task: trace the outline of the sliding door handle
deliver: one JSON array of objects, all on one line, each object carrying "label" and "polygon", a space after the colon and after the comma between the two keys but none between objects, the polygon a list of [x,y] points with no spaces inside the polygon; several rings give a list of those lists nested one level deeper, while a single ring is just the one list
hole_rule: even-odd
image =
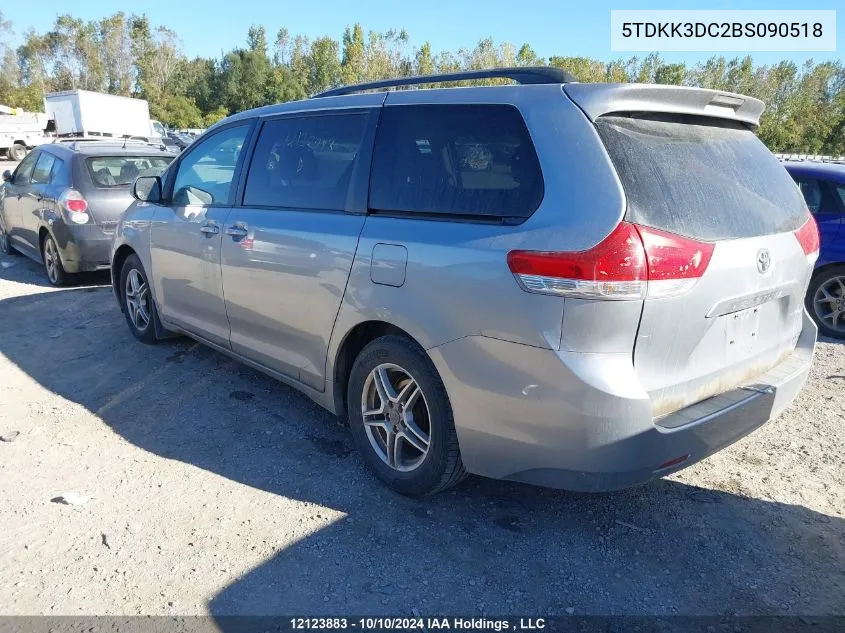
[{"label": "sliding door handle", "polygon": [[235,238],[247,237],[248,233],[248,228],[246,224],[241,222],[238,222],[226,228],[226,234]]},{"label": "sliding door handle", "polygon": [[199,227],[201,232],[207,235],[214,235],[219,233],[219,226],[212,224],[204,224]]}]

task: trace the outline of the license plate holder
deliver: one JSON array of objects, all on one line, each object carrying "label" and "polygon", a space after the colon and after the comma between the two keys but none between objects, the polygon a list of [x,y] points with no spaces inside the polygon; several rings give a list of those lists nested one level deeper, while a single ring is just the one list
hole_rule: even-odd
[{"label": "license plate holder", "polygon": [[751,355],[756,348],[759,334],[761,308],[757,306],[726,315],[726,353],[729,358],[742,358]]}]

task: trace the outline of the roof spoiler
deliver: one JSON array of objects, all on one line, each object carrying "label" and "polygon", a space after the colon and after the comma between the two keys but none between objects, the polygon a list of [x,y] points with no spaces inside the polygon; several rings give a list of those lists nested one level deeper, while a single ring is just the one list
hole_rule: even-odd
[{"label": "roof spoiler", "polygon": [[652,112],[695,115],[737,121],[756,129],[765,106],[763,102],[755,98],[728,92],[679,86],[640,84],[583,84],[573,83],[562,86],[565,92],[586,114],[593,121],[601,116],[616,112]]}]

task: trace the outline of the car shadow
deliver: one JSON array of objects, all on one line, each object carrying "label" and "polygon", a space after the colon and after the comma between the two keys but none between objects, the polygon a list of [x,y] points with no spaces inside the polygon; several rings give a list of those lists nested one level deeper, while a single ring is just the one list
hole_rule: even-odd
[{"label": "car shadow", "polygon": [[[4,256],[0,255],[0,279],[4,279],[51,289],[57,289],[49,282],[44,265],[18,253]],[[98,271],[74,274],[68,276],[68,288],[110,284],[110,271]]]},{"label": "car shadow", "polygon": [[296,516],[280,516],[277,537],[286,536],[285,546],[245,575],[231,579],[206,605],[225,631],[228,615],[321,614],[564,614],[569,608],[578,614],[828,614],[845,612],[845,521],[798,506],[705,489],[670,480],[606,495],[583,495],[476,478],[432,499],[412,500],[395,495],[378,484],[361,466],[347,432],[337,419],[294,390],[186,338],[148,347],[134,341],[108,288],[73,288],[0,300],[0,352],[43,387],[86,408],[127,441],[144,450],[291,500],[299,507]]},{"label": "car shadow", "polygon": [[819,336],[818,339],[819,341],[834,344],[845,345],[845,338],[838,338],[823,336]]}]

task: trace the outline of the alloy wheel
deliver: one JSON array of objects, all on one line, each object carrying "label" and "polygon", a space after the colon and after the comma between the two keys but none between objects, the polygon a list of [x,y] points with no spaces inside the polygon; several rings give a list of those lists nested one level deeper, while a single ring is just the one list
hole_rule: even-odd
[{"label": "alloy wheel", "polygon": [[144,331],[149,326],[151,310],[150,309],[150,297],[148,287],[146,283],[138,270],[133,268],[127,275],[125,289],[125,299],[127,312],[135,328],[140,332]]},{"label": "alloy wheel", "polygon": [[814,311],[818,319],[823,322],[836,332],[845,334],[845,276],[834,276],[824,282],[817,288],[813,300]]},{"label": "alloy wheel", "polygon": [[50,281],[54,284],[58,282],[59,276],[59,270],[60,260],[56,246],[52,238],[48,237],[45,242],[44,247],[44,258],[47,274]]},{"label": "alloy wheel", "polygon": [[376,455],[392,469],[402,472],[411,472],[422,464],[429,451],[431,440],[431,429],[429,409],[420,386],[410,373],[396,364],[384,363],[374,368],[368,375],[363,387],[361,402],[362,417],[367,437]]}]

